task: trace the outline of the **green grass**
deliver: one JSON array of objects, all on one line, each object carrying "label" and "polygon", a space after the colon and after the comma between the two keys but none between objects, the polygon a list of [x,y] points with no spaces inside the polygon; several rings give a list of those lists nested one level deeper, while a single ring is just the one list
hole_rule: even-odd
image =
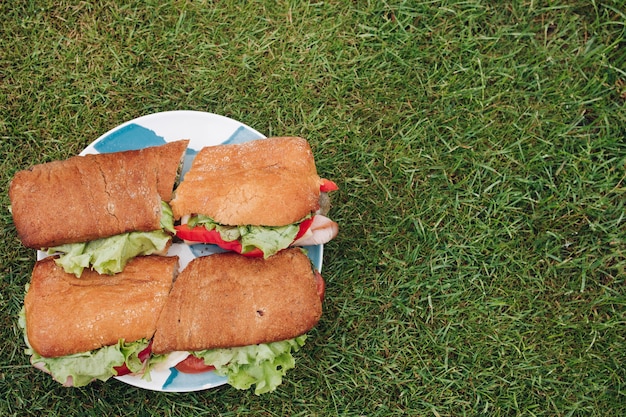
[{"label": "green grass", "polygon": [[113,380],[79,389],[64,389],[28,365],[16,319],[35,256],[17,241],[3,192],[0,300],[0,414],[7,416],[49,415],[230,416],[387,416],[392,415],[459,416],[463,415],[626,416],[626,12],[621,1],[433,1],[244,2],[240,1],[114,2],[1,2],[0,47],[0,181],[4,191],[15,172],[32,164],[72,156],[104,132],[125,121],[152,112],[180,109],[210,111],[240,120],[267,135],[301,135],[311,140],[320,173],[340,184],[331,215],[341,226],[340,235],[325,248],[324,274],[327,281],[326,312],[282,386],[274,393],[260,397],[227,387],[189,394],[170,394],[139,390]]}]

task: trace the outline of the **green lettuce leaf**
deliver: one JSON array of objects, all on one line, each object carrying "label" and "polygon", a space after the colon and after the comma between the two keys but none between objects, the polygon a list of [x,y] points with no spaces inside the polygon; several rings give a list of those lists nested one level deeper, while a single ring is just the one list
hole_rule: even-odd
[{"label": "green lettuce leaf", "polygon": [[190,218],[187,226],[192,227],[200,225],[204,226],[208,230],[217,230],[224,241],[229,241],[240,240],[242,247],[242,254],[257,248],[261,249],[265,259],[288,247],[293,242],[299,231],[299,223],[279,227],[267,226],[254,226],[250,225],[242,226],[228,226],[217,223],[207,216],[201,215],[195,215]]},{"label": "green lettuce leaf", "polygon": [[167,246],[172,236],[164,230],[174,232],[173,223],[173,215],[168,203],[162,202],[162,211],[161,224],[164,229],[147,232],[130,232],[88,242],[61,245],[47,249],[49,254],[60,253],[59,257],[55,260],[58,265],[63,267],[65,271],[79,277],[84,269],[90,267],[102,274],[114,274],[122,271],[129,260],[137,256],[162,252]]},{"label": "green lettuce leaf", "polygon": [[299,229],[299,225],[287,225],[289,226],[276,227],[244,226],[245,232],[241,235],[242,252],[247,252],[257,247],[263,251],[265,259],[273,255],[279,251],[286,248],[294,241]]},{"label": "green lettuce leaf", "polygon": [[127,365],[132,372],[137,372],[141,370],[141,362],[136,355],[148,346],[148,342],[145,340],[129,343],[120,340],[116,345],[108,346],[88,352],[79,353],[56,358],[45,358],[30,349],[32,365],[42,364],[45,370],[51,374],[54,379],[62,383],[66,382],[68,377],[72,377],[72,387],[85,386],[95,379],[105,381],[117,374],[114,368],[123,365],[127,357],[131,359]]},{"label": "green lettuce leaf", "polygon": [[127,343],[121,340],[116,344],[91,351],[54,358],[43,357],[34,351],[30,345],[26,333],[25,311],[23,307],[18,318],[18,324],[24,332],[24,339],[27,347],[24,352],[31,357],[31,363],[49,373],[57,381],[63,384],[67,383],[70,376],[72,380],[72,386],[78,387],[87,385],[95,379],[105,381],[118,373],[113,369],[126,363],[131,372],[138,372],[142,370],[143,365],[137,355],[148,346],[149,342],[144,339],[138,341]]},{"label": "green lettuce leaf", "polygon": [[165,202],[161,200],[161,204],[162,212],[161,219],[160,221],[162,229],[171,233],[175,235],[174,223],[173,212],[170,206]]},{"label": "green lettuce leaf", "polygon": [[255,384],[255,394],[259,395],[265,393],[273,391],[282,383],[282,378],[288,370],[294,368],[295,360],[291,353],[298,351],[305,343],[306,334],[293,339],[270,343],[233,348],[209,350],[193,352],[194,355],[203,359],[205,363],[215,366],[217,375],[228,376],[228,383],[238,389],[247,389]]}]

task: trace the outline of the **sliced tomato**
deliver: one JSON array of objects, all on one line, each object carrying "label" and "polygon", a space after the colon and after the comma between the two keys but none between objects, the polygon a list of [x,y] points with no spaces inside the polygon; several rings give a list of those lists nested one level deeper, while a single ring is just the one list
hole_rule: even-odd
[{"label": "sliced tomato", "polygon": [[112,368],[115,370],[116,374],[116,376],[121,376],[126,375],[130,373],[130,371],[126,364],[127,363],[125,363],[120,366]]},{"label": "sliced tomato", "polygon": [[320,191],[322,192],[326,192],[337,191],[339,188],[336,183],[330,180],[326,179],[323,178],[320,187]]},{"label": "sliced tomato", "polygon": [[[242,246],[239,241],[227,241],[223,240],[220,234],[215,230],[208,230],[202,226],[197,226],[190,228],[187,224],[183,224],[175,226],[176,234],[181,239],[193,242],[212,244],[214,244],[224,249],[236,252],[241,254]],[[251,257],[262,257],[263,253],[260,249],[256,248],[241,255]]]},{"label": "sliced tomato", "polygon": [[325,282],[321,274],[321,273],[316,270],[314,272],[317,292],[320,299],[323,302],[325,294]]},{"label": "sliced tomato", "polygon": [[241,252],[241,244],[237,241],[226,241],[222,239],[220,234],[215,230],[208,230],[202,226],[189,227],[187,224],[175,225],[174,227],[176,231],[176,236],[184,240],[201,243],[215,244],[225,249],[234,251]]},{"label": "sliced tomato", "polygon": [[187,358],[177,364],[175,367],[179,372],[191,374],[207,372],[212,370],[216,368],[214,366],[205,364],[204,360],[193,355],[189,355]]}]

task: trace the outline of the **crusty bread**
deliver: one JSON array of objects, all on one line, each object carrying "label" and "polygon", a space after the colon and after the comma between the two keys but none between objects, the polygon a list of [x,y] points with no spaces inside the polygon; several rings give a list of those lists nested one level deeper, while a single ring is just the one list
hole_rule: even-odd
[{"label": "crusty bread", "polygon": [[171,205],[176,219],[188,214],[202,214],[210,217],[217,222],[226,225],[250,225],[281,226],[295,223],[319,208],[320,185],[321,180],[317,173],[311,148],[305,139],[296,137],[279,137],[252,141],[240,144],[211,146],[201,149],[195,157],[191,167],[176,190]]},{"label": "crusty bread", "polygon": [[64,244],[89,241],[131,231],[148,231],[160,229],[161,200],[170,201],[180,164],[189,140],[183,140],[140,150],[72,157],[66,160],[35,165],[30,169],[17,172],[10,185],[9,192],[14,223],[19,237],[24,245],[31,248],[40,249]]},{"label": "crusty bread", "polygon": [[152,347],[154,353],[165,353],[173,351],[189,351],[250,345],[290,339],[303,334],[316,325],[322,314],[322,307],[310,261],[300,249],[287,249],[265,260],[261,258],[249,258],[233,253],[223,253],[194,259],[179,275],[158,321]]},{"label": "crusty bread", "polygon": [[115,344],[120,339],[130,342],[144,338],[149,339],[153,336],[158,316],[165,303],[178,267],[178,257],[147,256],[135,258],[130,261],[123,272],[112,276],[99,274],[92,271],[84,271],[80,279],[66,273],[50,257],[37,262],[33,271],[30,286],[24,300],[27,336],[34,351],[45,357],[56,357],[87,351]]}]

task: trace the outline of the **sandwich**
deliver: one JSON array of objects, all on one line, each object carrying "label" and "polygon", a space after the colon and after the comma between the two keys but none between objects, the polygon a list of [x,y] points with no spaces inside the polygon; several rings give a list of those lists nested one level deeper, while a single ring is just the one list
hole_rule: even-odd
[{"label": "sandwich", "polygon": [[118,375],[143,372],[150,352],[150,342],[155,332],[158,317],[166,302],[178,269],[178,257],[152,256],[139,256],[130,260],[123,271],[112,276],[106,276],[87,269],[80,278],[66,272],[49,257],[36,262],[27,290],[19,323],[23,330],[31,362],[34,366],[51,374],[53,378],[66,386],[83,386],[95,379],[104,381]]},{"label": "sandwich", "polygon": [[269,258],[247,257],[231,252],[196,258],[190,262],[178,276],[158,320],[151,348],[153,355],[175,355],[186,368],[193,363],[196,370],[213,369],[219,375],[227,376],[229,385],[245,390],[254,384],[256,394],[272,391],[281,383],[286,371],[296,366],[292,354],[304,344],[306,333],[316,325],[321,317],[324,286],[322,276],[313,270],[309,259],[301,248],[289,248]]},{"label": "sandwich", "polygon": [[18,236],[23,244],[27,247],[61,255],[56,260],[67,271],[79,276],[85,268],[92,268],[101,273],[113,274],[121,271],[127,261],[135,256],[166,253],[174,232],[172,214],[169,204],[180,170],[188,140],[180,140],[163,145],[137,150],[71,157],[65,160],[40,164],[16,173],[9,188],[12,215]]},{"label": "sandwich", "polygon": [[339,230],[337,224],[325,216],[329,204],[327,193],[337,189],[336,183],[318,176],[312,151],[307,141],[298,137],[276,137],[237,144],[219,145],[202,148],[195,157],[190,168],[176,189],[171,203],[174,219],[181,222],[175,228],[177,237],[189,243],[208,243],[252,257],[268,257],[290,246],[301,246],[323,244],[334,238]]}]

